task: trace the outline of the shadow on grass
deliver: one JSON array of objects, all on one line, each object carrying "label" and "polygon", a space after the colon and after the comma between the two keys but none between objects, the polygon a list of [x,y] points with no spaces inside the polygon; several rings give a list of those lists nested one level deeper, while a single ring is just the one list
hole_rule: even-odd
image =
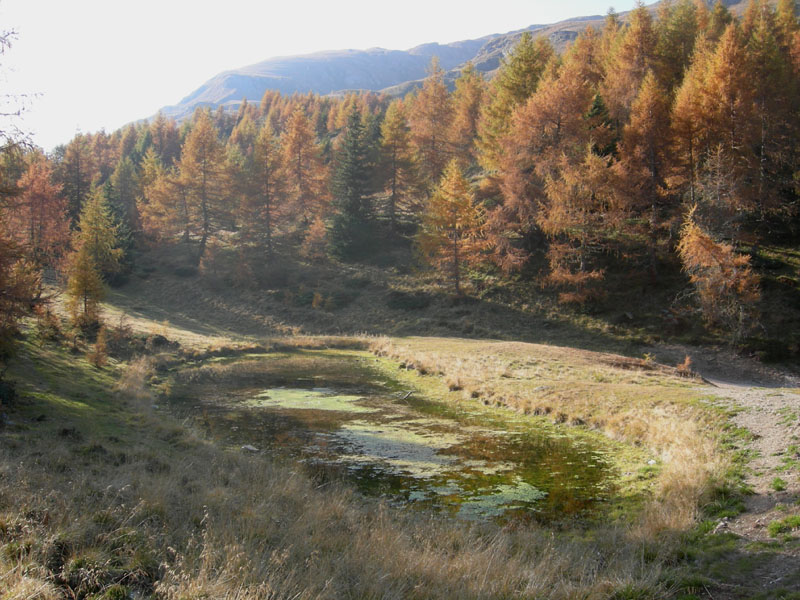
[{"label": "shadow on grass", "polygon": [[211,284],[203,277],[187,279],[166,275],[156,279],[130,283],[108,295],[107,304],[134,317],[158,322],[165,321],[198,335],[211,336],[272,337],[298,333],[310,335],[369,335],[408,336],[419,335],[539,343],[640,356],[640,344],[626,331],[611,324],[587,327],[576,318],[546,316],[532,311],[524,311],[497,302],[470,297],[456,298],[442,292],[421,292],[413,295],[420,302],[404,307],[397,300],[397,294],[388,282],[371,282],[361,290],[351,290],[352,300],[342,307],[316,306],[297,299],[304,295],[333,298],[340,288],[326,281],[315,290],[291,284],[280,290],[251,290]]}]

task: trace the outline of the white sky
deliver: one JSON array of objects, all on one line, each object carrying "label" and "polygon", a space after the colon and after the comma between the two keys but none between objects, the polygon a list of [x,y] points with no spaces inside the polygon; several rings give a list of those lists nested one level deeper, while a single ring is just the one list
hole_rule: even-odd
[{"label": "white sky", "polygon": [[[6,94],[37,94],[29,102],[20,126],[46,151],[71,139],[77,131],[94,132],[104,128],[109,133],[129,122],[153,115],[160,107],[176,103],[217,73],[274,57],[334,49],[380,47],[403,50],[428,41],[444,43],[524,28],[532,24],[547,24],[571,17],[607,13],[610,0],[405,0],[389,3],[373,0],[219,0],[212,2],[201,0],[0,0],[0,29],[17,31],[17,39],[0,61],[0,85]],[[613,7],[620,12],[631,9],[635,0],[612,0]]]}]

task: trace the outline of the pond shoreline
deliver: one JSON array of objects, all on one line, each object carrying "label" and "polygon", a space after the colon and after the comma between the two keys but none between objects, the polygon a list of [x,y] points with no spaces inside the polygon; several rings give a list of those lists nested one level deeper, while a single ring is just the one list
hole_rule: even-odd
[{"label": "pond shoreline", "polygon": [[248,355],[230,360],[214,360],[182,370],[175,379],[184,382],[172,392],[170,405],[193,419],[213,438],[232,447],[245,445],[299,459],[310,468],[337,471],[365,494],[381,496],[398,506],[438,510],[461,518],[484,520],[532,519],[541,522],[604,520],[630,511],[643,500],[642,485],[624,487],[619,467],[630,468],[633,455],[637,468],[649,480],[658,473],[642,450],[621,447],[596,433],[579,428],[553,424],[540,417],[520,415],[483,406],[479,401],[424,397],[420,389],[398,379],[397,365],[363,351],[318,349]]}]

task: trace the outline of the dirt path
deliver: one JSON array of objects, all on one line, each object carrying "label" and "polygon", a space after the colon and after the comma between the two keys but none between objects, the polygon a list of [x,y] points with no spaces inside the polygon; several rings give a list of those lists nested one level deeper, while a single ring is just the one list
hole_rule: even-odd
[{"label": "dirt path", "polygon": [[769,524],[800,513],[800,373],[776,369],[725,349],[699,349],[675,344],[655,346],[647,348],[663,364],[680,365],[688,354],[694,370],[708,383],[699,389],[702,393],[715,398],[720,406],[735,411],[732,422],[752,433],[752,439],[743,446],[752,453],[745,481],[754,492],[745,498],[745,511],[734,518],[718,521],[713,532],[721,534],[703,542],[715,550],[706,553],[696,565],[701,574],[709,576],[715,583],[705,596],[714,600],[732,600],[746,598],[773,600],[791,597],[800,590],[800,530],[770,536]]},{"label": "dirt path", "polygon": [[[800,569],[800,530],[778,536],[771,536],[768,529],[769,524],[800,513],[800,383],[795,376],[767,371],[759,367],[754,371],[711,357],[697,369],[710,384],[701,390],[718,398],[721,405],[738,411],[732,419],[737,426],[747,429],[753,436],[747,447],[753,452],[746,480],[754,493],[745,498],[745,511],[733,519],[720,521],[715,528],[716,533],[730,532],[739,537],[736,544],[735,559],[731,559],[730,578],[738,583],[729,589],[721,588],[712,598],[720,599],[748,597],[751,592],[777,593],[782,589],[797,590]],[[736,573],[733,564],[748,565],[742,574]]]}]

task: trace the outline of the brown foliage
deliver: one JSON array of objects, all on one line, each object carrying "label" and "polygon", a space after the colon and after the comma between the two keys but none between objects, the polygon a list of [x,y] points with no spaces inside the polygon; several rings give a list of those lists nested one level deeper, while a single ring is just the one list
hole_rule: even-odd
[{"label": "brown foliage", "polygon": [[66,250],[69,244],[69,223],[65,198],[61,195],[61,187],[52,182],[53,175],[51,166],[43,156],[34,155],[27,170],[18,183],[21,193],[19,197],[14,199],[11,209],[3,217],[2,226],[8,235],[20,243],[29,257],[40,265],[54,265]]},{"label": "brown foliage", "polygon": [[327,255],[327,229],[325,223],[321,217],[317,216],[308,229],[300,250],[301,255],[310,260],[315,261],[321,261],[325,259]]},{"label": "brown foliage", "polygon": [[478,262],[486,245],[483,233],[484,216],[482,208],[475,204],[473,194],[457,160],[453,159],[447,167],[438,187],[430,199],[425,213],[422,228],[418,237],[419,247],[426,260],[446,276],[457,295],[461,294],[462,271],[467,266]]},{"label": "brown foliage", "polygon": [[696,289],[699,302],[704,317],[708,322],[725,328],[737,340],[747,333],[756,323],[756,304],[760,298],[759,283],[758,276],[751,270],[749,256],[736,254],[731,245],[717,242],[695,223],[694,208],[687,215],[681,234],[678,250],[684,267]]},{"label": "brown foliage", "polygon": [[93,349],[86,355],[89,362],[99,369],[107,365],[108,361],[108,334],[105,326],[101,326],[97,334],[96,340]]},{"label": "brown foliage", "polygon": [[429,186],[433,187],[441,176],[452,154],[448,138],[453,116],[451,99],[444,81],[444,72],[440,67],[438,62],[435,58],[431,63],[429,74],[421,88],[410,104],[409,121],[412,141],[420,158],[421,171]]},{"label": "brown foliage", "polygon": [[304,228],[318,216],[324,214],[329,203],[325,182],[329,176],[322,161],[311,122],[303,109],[298,106],[291,115],[282,142],[287,178],[288,196],[290,220]]},{"label": "brown foliage", "polygon": [[19,319],[30,312],[38,299],[41,285],[39,273],[25,257],[19,246],[12,241],[4,237],[0,231],[0,360],[4,359],[10,354],[13,344],[13,337],[17,333]]}]

